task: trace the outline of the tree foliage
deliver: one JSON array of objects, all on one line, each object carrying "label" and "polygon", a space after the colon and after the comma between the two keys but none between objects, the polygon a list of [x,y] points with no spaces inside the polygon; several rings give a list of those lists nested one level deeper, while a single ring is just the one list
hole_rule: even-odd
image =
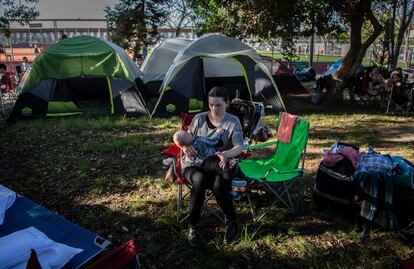
[{"label": "tree foliage", "polygon": [[225,33],[230,33],[236,36],[242,36],[253,35],[257,37],[265,39],[286,38],[301,36],[310,36],[313,32],[320,34],[336,31],[340,32],[344,30],[342,20],[325,1],[295,0],[291,1],[279,0],[265,1],[267,0],[258,0],[254,1],[246,0],[189,0],[195,7],[196,12],[202,19],[199,24],[202,31],[219,31]]},{"label": "tree foliage", "polygon": [[171,0],[169,6],[167,10],[167,17],[166,24],[172,29],[176,30],[175,36],[178,37],[182,29],[193,25],[195,20],[195,15],[193,10],[188,0]]},{"label": "tree foliage", "polygon": [[115,5],[113,9],[107,6],[104,10],[105,11],[111,40],[118,44],[125,49],[132,49],[134,52],[134,57],[136,57],[142,47],[156,42],[158,26],[165,22],[166,12],[166,5],[169,0],[120,0],[120,2]]},{"label": "tree foliage", "polygon": [[[382,32],[383,28],[373,11],[373,0],[355,0],[351,1],[343,0],[328,0],[334,9],[343,19],[349,26],[350,30],[350,47],[339,70],[338,75],[342,80],[348,80],[357,70],[365,55],[367,49],[377,38]],[[362,27],[367,20],[372,25],[373,29],[364,41],[362,38]]]},{"label": "tree foliage", "polygon": [[[392,26],[393,22],[392,9],[392,5],[391,1],[385,2],[375,1],[372,6],[373,14],[378,18],[378,22],[381,24],[383,31],[379,35],[372,45],[373,51],[373,60],[376,65],[382,68],[388,64],[388,60],[391,53],[391,39],[393,35],[392,31],[394,30]],[[366,40],[370,36],[374,29],[372,24],[368,21],[364,21],[362,28],[362,40]]]},{"label": "tree foliage", "polygon": [[240,18],[238,12],[234,12],[234,7],[232,7],[233,4],[226,0],[222,1],[194,0],[189,0],[190,4],[191,4],[196,15],[196,20],[197,34],[200,35],[207,33],[215,32],[219,32],[232,37],[242,37],[244,34],[244,25],[239,24]]},{"label": "tree foliage", "polygon": [[195,11],[200,19],[198,25],[199,34],[210,32],[220,32],[227,35],[240,38],[252,36],[269,43],[273,43],[277,40],[282,40],[282,46],[283,52],[290,57],[294,56],[294,39],[300,36],[308,36],[314,33],[321,35],[327,33],[342,33],[345,29],[342,19],[325,1],[297,0],[288,1],[282,0],[257,0],[253,1],[247,0],[189,0],[193,5]]},{"label": "tree foliage", "polygon": [[399,56],[402,43],[404,36],[404,34],[412,20],[414,11],[414,1],[404,0],[397,2],[398,6],[397,7],[397,15],[398,13],[397,26],[398,32],[396,36],[395,48],[392,54],[391,65],[393,67],[397,66]]},{"label": "tree foliage", "polygon": [[[412,18],[414,10],[414,1],[404,0],[394,0],[390,1],[375,1],[373,4],[373,12],[382,26],[383,30],[373,44],[374,54],[374,60],[377,65],[382,66],[388,65],[392,68],[396,66],[397,64],[404,35]],[[363,26],[363,31],[362,33],[363,39],[367,39],[373,30],[373,26],[369,22],[365,22]],[[393,16],[393,10],[395,10],[395,16]]]},{"label": "tree foliage", "polygon": [[2,12],[0,15],[0,31],[4,33],[8,37],[10,36],[10,32],[9,28],[11,22],[17,22],[23,25],[28,23],[39,15],[39,11],[36,11],[36,7],[29,4],[37,3],[39,0],[24,0],[18,3],[14,0],[0,0],[0,4],[2,8]]}]

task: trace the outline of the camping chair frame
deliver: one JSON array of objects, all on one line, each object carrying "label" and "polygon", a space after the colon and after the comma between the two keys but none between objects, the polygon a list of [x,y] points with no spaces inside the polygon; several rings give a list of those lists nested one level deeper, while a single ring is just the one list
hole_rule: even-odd
[{"label": "camping chair frame", "polygon": [[[280,201],[282,204],[288,208],[291,213],[297,213],[299,209],[300,203],[302,196],[303,184],[304,168],[306,156],[306,146],[301,155],[301,164],[299,170],[300,175],[292,179],[288,181],[290,182],[283,181],[278,187],[276,183],[267,182],[265,178],[263,178],[263,183],[253,179],[250,183],[246,190],[246,197],[247,197],[250,210],[254,222],[260,222],[272,209],[276,203]],[[259,215],[257,211],[254,208],[252,200],[252,191],[256,189],[263,186],[270,195],[275,197],[270,206],[264,212]],[[290,187],[298,181],[299,183],[299,194],[296,200],[296,203],[293,202],[291,196],[289,192]],[[278,141],[272,141],[275,145]],[[271,172],[269,171],[265,177]],[[286,196],[286,200],[282,197]],[[264,146],[270,146],[270,144]],[[274,190],[276,186],[277,190]],[[279,191],[283,189],[280,193]]]},{"label": "camping chair frame", "polygon": [[[304,168],[306,157],[307,141],[308,132],[306,135],[306,141],[299,157],[298,168],[290,171],[280,171],[275,167],[271,166],[262,178],[254,178],[246,176],[246,178],[250,183],[246,188],[245,194],[248,200],[249,208],[251,212],[254,222],[259,222],[270,212],[277,202],[280,202],[289,209],[290,213],[298,213],[300,203],[303,193],[303,184]],[[257,209],[254,208],[252,198],[253,191],[258,190],[263,190],[272,197],[272,202],[263,213],[259,213]],[[298,175],[285,180],[275,181],[268,180],[267,178],[271,172],[275,172],[278,174],[298,173]],[[279,141],[275,140],[256,145],[250,146],[249,149],[256,149],[273,145],[278,145]],[[289,191],[296,182],[299,182],[298,191],[298,196],[295,202],[293,200]],[[307,133],[309,130],[307,127]],[[241,169],[243,173],[242,166]]]},{"label": "camping chair frame", "polygon": [[[411,110],[413,102],[414,86],[411,86],[410,89],[406,90],[407,92],[407,100],[402,104],[397,104],[392,98],[394,93],[394,89],[395,85],[393,84],[391,88],[391,91],[388,97],[387,108],[386,113],[389,113],[395,111],[403,111],[408,113]],[[392,109],[391,106],[394,106]]]},{"label": "camping chair frame", "polygon": [[[182,151],[174,143],[167,149],[162,151],[161,154],[169,157],[163,162],[168,166],[172,166],[175,177],[176,178],[175,183],[177,184],[176,203],[176,216],[177,222],[183,223],[188,219],[189,215],[182,217],[184,201],[190,194],[192,187],[181,175],[181,171],[180,162],[182,155]],[[208,211],[217,217],[221,222],[226,223],[225,217],[216,212],[213,207],[209,205],[209,201],[215,196],[209,191],[207,191],[203,206]],[[181,130],[187,130],[193,116],[192,114],[180,113],[180,118],[182,119],[182,123]]]},{"label": "camping chair frame", "polygon": [[[176,178],[175,183],[177,183],[176,205],[177,211],[176,215],[178,223],[186,221],[189,216],[182,217],[183,208],[185,199],[188,197],[191,191],[192,187],[181,175],[180,160],[182,156],[181,150],[173,143],[168,149],[162,151],[161,154],[170,157],[164,162],[168,166],[172,166],[174,174]],[[256,102],[251,102],[255,110],[255,114],[250,126],[245,131],[244,129],[245,134],[249,139],[257,133],[259,125],[264,116],[264,108],[263,104]],[[206,196],[204,202],[203,208],[207,209],[207,211],[216,216],[221,222],[226,223],[226,219],[224,215],[217,212],[209,203],[209,202],[214,196],[211,191],[207,190]],[[180,116],[182,123],[181,129],[187,131],[188,127],[193,117],[192,114],[181,113]],[[248,155],[242,153],[238,158],[246,158]],[[237,161],[232,164],[237,166]]]},{"label": "camping chair frame", "polygon": [[[180,176],[178,169],[178,163],[181,157],[179,158],[170,155],[171,164],[173,168],[175,176],[178,178],[175,182],[177,184],[176,201],[176,216],[177,222],[184,222],[188,219],[189,215],[182,217],[183,208],[184,204],[184,200],[188,197],[192,189],[192,187],[185,179]],[[211,213],[217,217],[221,222],[226,223],[225,218],[218,213],[207,203],[215,196],[210,192],[208,192],[205,198],[203,207],[207,209]],[[166,155],[164,152],[162,154]],[[181,156],[181,151],[180,154]]]}]

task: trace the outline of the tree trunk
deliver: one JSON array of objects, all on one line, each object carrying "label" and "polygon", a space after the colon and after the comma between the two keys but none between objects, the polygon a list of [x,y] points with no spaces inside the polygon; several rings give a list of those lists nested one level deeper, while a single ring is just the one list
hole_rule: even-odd
[{"label": "tree trunk", "polygon": [[404,34],[410,23],[412,19],[414,10],[414,3],[412,4],[411,5],[410,9],[407,14],[408,7],[407,4],[409,5],[408,1],[404,0],[403,3],[403,7],[402,5],[403,10],[400,22],[399,29],[395,46],[393,53],[393,57],[391,61],[391,66],[396,67],[398,63],[399,56],[402,43],[403,42]]},{"label": "tree trunk", "polygon": [[[351,28],[350,35],[350,48],[344,59],[337,76],[346,83],[358,69],[365,55],[366,51],[371,44],[375,41],[382,31],[382,27],[372,12],[371,7],[371,1],[361,1],[354,11],[350,16],[346,16],[346,18],[350,24]],[[365,18],[368,19],[373,26],[374,30],[370,36],[368,37],[366,41],[362,43],[362,28]]]},{"label": "tree trunk", "polygon": [[321,36],[323,40],[323,50],[324,48],[323,54],[326,55],[327,55],[327,50],[328,42],[329,34],[326,34],[326,35],[322,37],[323,36]]},{"label": "tree trunk", "polygon": [[179,37],[181,30],[182,24],[185,18],[185,14],[183,13],[180,19],[180,20],[177,25],[176,30],[175,36],[178,37]]},{"label": "tree trunk", "polygon": [[[141,17],[140,25],[141,23],[140,29],[144,34],[145,32],[145,37],[144,35],[143,37],[141,33],[142,39],[137,41],[140,43],[139,44],[139,46],[143,45],[143,44],[147,43],[148,35],[148,31],[146,25],[146,13],[145,15],[146,1],[144,0],[142,0],[142,3],[140,11],[141,14],[140,19]],[[138,45],[137,43],[136,47]]]},{"label": "tree trunk", "polygon": [[360,52],[363,48],[362,43],[362,38],[361,29],[362,31],[363,18],[355,16],[351,22],[350,39],[350,47],[339,70],[337,75],[339,79],[344,80],[342,81],[347,81],[350,76],[359,65],[363,58],[360,59]]},{"label": "tree trunk", "polygon": [[[395,27],[396,14],[397,6],[397,0],[393,0],[393,6],[392,15],[391,28],[390,26],[391,31],[390,36],[391,34],[391,41],[389,53],[388,55],[392,56],[391,57],[391,58],[388,62],[388,68],[391,70],[393,70],[396,66],[392,59],[394,59],[396,55],[395,54],[395,48],[396,48],[394,31]],[[406,9],[404,7],[404,14]],[[402,1],[404,2],[408,1],[406,0]],[[405,19],[401,21],[403,21],[406,19],[402,18]],[[405,7],[405,2],[404,5]],[[398,55],[397,58],[398,60]]]},{"label": "tree trunk", "polygon": [[397,36],[397,40],[396,41],[395,46],[391,63],[391,65],[394,69],[397,66],[401,48],[404,35],[404,31],[402,31],[402,28],[400,28]]},{"label": "tree trunk", "polygon": [[180,31],[181,33],[182,25],[185,19],[188,15],[187,10],[187,5],[185,1],[181,1],[180,3],[179,1],[179,10],[181,14],[181,16],[176,28],[176,37],[179,37]]},{"label": "tree trunk", "polygon": [[409,37],[410,31],[408,30],[406,34],[405,46],[404,53],[404,60],[407,64],[408,61],[408,57],[409,43]]}]

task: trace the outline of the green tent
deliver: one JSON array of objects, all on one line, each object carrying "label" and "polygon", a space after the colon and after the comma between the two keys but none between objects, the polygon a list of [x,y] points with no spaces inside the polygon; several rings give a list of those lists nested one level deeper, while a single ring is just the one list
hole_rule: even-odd
[{"label": "green tent", "polygon": [[36,59],[31,67],[25,74],[18,88],[20,94],[13,109],[10,119],[14,119],[44,115],[53,116],[80,114],[86,112],[97,113],[104,112],[112,114],[149,114],[135,81],[142,73],[137,66],[129,57],[122,48],[106,40],[88,36],[80,36],[69,39],[65,39],[43,51]]}]

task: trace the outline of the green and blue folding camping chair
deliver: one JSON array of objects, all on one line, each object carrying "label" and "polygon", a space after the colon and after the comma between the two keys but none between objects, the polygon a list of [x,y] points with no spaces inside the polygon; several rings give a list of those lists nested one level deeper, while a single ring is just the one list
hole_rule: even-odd
[{"label": "green and blue folding camping chair", "polygon": [[[303,183],[302,178],[304,174],[304,166],[306,155],[306,147],[308,139],[309,126],[309,122],[299,118],[296,122],[292,134],[291,142],[288,144],[281,141],[272,141],[256,145],[250,146],[249,149],[255,149],[277,144],[277,147],[273,155],[269,158],[256,160],[243,160],[239,162],[239,167],[246,177],[251,180],[247,193],[250,209],[253,215],[253,220],[257,222],[261,221],[266,214],[272,209],[275,204],[279,201],[291,211],[296,213],[300,199]],[[262,186],[272,198],[271,204],[264,213],[257,217],[251,201],[251,190],[257,186]],[[299,183],[299,194],[295,208],[289,191],[296,181]],[[278,125],[279,127],[282,115],[280,112]]]}]

